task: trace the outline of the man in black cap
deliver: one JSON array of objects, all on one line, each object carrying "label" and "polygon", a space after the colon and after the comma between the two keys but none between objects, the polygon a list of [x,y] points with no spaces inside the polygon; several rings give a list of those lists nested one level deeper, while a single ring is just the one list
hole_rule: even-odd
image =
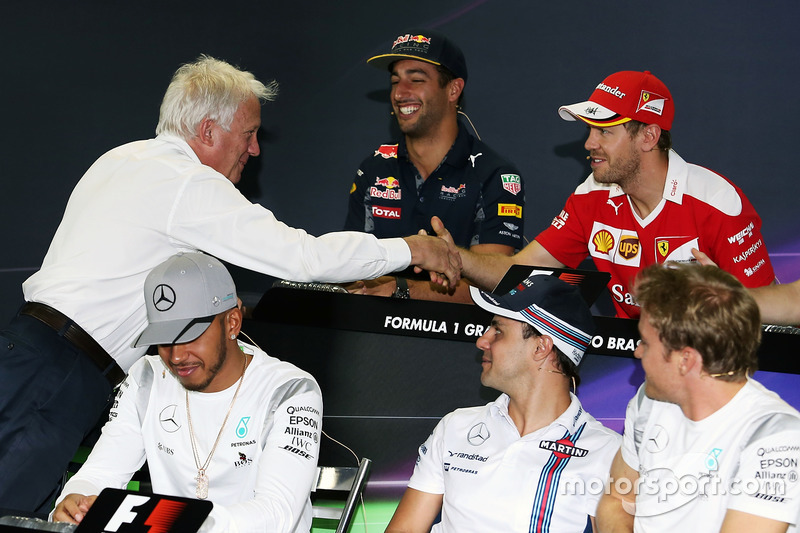
[{"label": "man in black cap", "polygon": [[[368,64],[390,72],[391,86],[390,101],[397,124],[403,136],[398,142],[380,145],[360,166],[350,191],[349,210],[344,229],[372,233],[380,238],[415,234],[421,229],[431,234],[430,219],[434,214],[443,219],[458,245],[478,253],[499,253],[508,255],[523,247],[524,221],[523,217],[524,189],[518,170],[458,123],[458,116],[468,75],[463,53],[453,42],[438,32],[425,29],[413,29],[396,36],[388,52],[368,59]],[[351,290],[379,295],[470,302],[467,286],[435,289],[428,281],[385,277],[373,282],[361,283]]]},{"label": "man in black cap", "polygon": [[[405,493],[386,532],[500,531],[507,532],[549,531],[583,531],[597,507],[611,461],[620,444],[620,436],[586,413],[577,397],[570,393],[570,385],[578,382],[577,367],[590,342],[593,320],[588,307],[574,287],[548,274],[533,274],[502,297],[470,288],[475,303],[495,315],[488,330],[476,343],[483,350],[481,384],[503,392],[497,400],[484,406],[459,409],[445,416],[419,450],[417,464]],[[439,513],[442,521],[430,528]]]}]

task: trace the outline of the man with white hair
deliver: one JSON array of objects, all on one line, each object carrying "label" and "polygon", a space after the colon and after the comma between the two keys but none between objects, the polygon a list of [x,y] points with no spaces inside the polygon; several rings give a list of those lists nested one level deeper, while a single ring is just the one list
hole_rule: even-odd
[{"label": "man with white hair", "polygon": [[26,302],[0,337],[4,349],[0,364],[0,508],[47,512],[64,469],[83,438],[95,425],[115,387],[146,349],[130,347],[134,338],[144,329],[146,317],[142,287],[147,273],[174,253],[202,250],[231,263],[272,276],[300,281],[343,282],[371,278],[415,265],[432,272],[431,279],[442,280],[441,272],[453,283],[459,278],[460,262],[457,252],[440,239],[422,236],[380,240],[371,235],[342,232],[315,237],[279,222],[269,210],[246,199],[235,187],[249,158],[259,155],[260,102],[274,99],[277,85],[260,83],[252,74],[210,57],[205,56],[178,69],[163,98],[156,138],[122,145],[101,156],[76,185],[40,270],[22,284]]}]

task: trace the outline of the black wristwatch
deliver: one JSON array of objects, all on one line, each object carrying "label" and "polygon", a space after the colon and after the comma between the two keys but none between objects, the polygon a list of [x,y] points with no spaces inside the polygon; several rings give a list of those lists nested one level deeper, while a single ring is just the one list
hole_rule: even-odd
[{"label": "black wristwatch", "polygon": [[406,299],[410,299],[410,292],[406,278],[400,277],[396,277],[396,289],[392,295],[392,298]]}]

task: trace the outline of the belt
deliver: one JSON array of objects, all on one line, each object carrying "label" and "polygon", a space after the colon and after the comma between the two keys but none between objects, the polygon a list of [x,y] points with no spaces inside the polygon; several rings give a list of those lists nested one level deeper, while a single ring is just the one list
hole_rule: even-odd
[{"label": "belt", "polygon": [[116,387],[125,377],[125,374],[112,357],[87,333],[74,321],[57,310],[45,304],[34,302],[25,302],[18,314],[30,316],[37,319],[51,328],[75,347],[87,355],[91,361],[95,364],[112,387]]}]

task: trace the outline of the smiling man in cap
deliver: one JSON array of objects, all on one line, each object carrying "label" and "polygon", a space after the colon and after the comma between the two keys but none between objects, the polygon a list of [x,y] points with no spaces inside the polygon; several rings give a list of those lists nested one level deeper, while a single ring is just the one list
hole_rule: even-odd
[{"label": "smiling man in cap", "polygon": [[211,530],[309,531],[311,523],[310,492],[316,470],[322,419],[322,393],[312,376],[288,363],[274,359],[256,347],[238,340],[242,319],[232,278],[221,262],[201,252],[175,255],[151,271],[145,282],[148,325],[136,341],[135,346],[158,345],[158,355],[145,356],[133,365],[119,392],[101,436],[81,470],[67,482],[53,514],[53,520],[79,523],[102,488],[124,486],[147,459],[155,493],[212,500]]},{"label": "smiling man in cap", "polygon": [[722,176],[702,167],[685,162],[671,147],[671,131],[675,109],[673,97],[667,87],[650,72],[622,71],[609,76],[597,86],[587,101],[561,107],[558,112],[564,120],[584,122],[590,130],[584,147],[589,151],[592,173],[568,199],[564,208],[535,240],[512,258],[462,253],[463,273],[480,286],[493,287],[512,263],[533,265],[577,267],[589,254],[598,269],[612,274],[609,287],[618,316],[634,318],[640,315],[629,284],[644,266],[669,260],[683,262],[694,261],[693,248],[704,252],[723,269],[733,274],[748,287],[768,285],[774,281],[774,273],[760,232],[761,220],[753,207],[739,188]]},{"label": "smiling man in cap", "polygon": [[[523,246],[524,218],[524,184],[516,167],[470,133],[458,120],[468,75],[464,54],[452,40],[437,31],[425,29],[412,29],[395,36],[388,51],[368,59],[368,64],[390,74],[390,101],[401,136],[399,140],[375,148],[361,164],[351,187],[345,229],[371,233],[380,238],[414,235],[420,230],[431,232],[431,216],[438,215],[451,229],[455,244],[478,253],[498,253],[510,255]],[[446,290],[423,279],[406,279],[407,274],[359,284],[352,288],[354,292],[407,298],[470,302],[467,284]]]},{"label": "smiling man in cap", "polygon": [[[459,409],[445,416],[419,450],[417,463],[406,491],[388,527],[387,532],[583,531],[596,509],[601,494],[579,489],[605,481],[612,458],[619,448],[620,436],[590,416],[569,388],[579,382],[577,368],[591,340],[593,320],[588,307],[576,288],[548,274],[533,274],[506,295],[496,295],[470,288],[475,303],[494,315],[490,328],[475,344],[483,351],[481,384],[503,392],[497,400],[484,406]],[[442,520],[430,529],[440,511]]]}]

